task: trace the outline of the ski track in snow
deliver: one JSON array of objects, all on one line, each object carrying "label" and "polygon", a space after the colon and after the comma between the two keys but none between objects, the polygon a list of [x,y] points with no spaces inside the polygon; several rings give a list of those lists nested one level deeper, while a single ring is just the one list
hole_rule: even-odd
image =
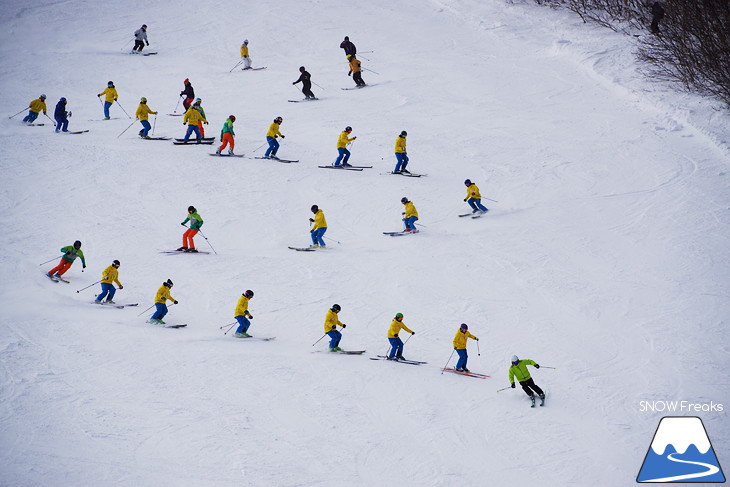
[{"label": "ski track in snow", "polygon": [[[0,34],[2,112],[10,115],[45,91],[50,114],[60,96],[69,98],[70,130],[91,130],[71,138],[54,134],[51,127],[24,127],[15,119],[0,121],[3,282],[0,286],[0,485],[240,485],[315,486],[399,484],[404,486],[521,485],[537,480],[545,485],[610,486],[632,484],[660,414],[639,413],[639,400],[720,400],[727,396],[728,226],[727,182],[730,118],[708,102],[641,79],[632,60],[633,40],[582,22],[567,12],[523,4],[461,0],[432,0],[416,7],[377,0],[343,8],[328,0],[278,3],[276,37],[270,34],[270,5],[252,5],[221,18],[219,8],[181,1],[178,11],[196,11],[194,24],[169,15],[169,6],[138,2],[116,5],[33,2],[9,7]],[[236,113],[236,150],[247,158],[210,158],[211,146],[187,147],[137,138],[138,123],[117,137],[132,122],[117,105],[104,123],[95,95],[114,79],[124,108],[131,116],[143,95],[157,115],[155,136],[182,137],[182,118],[171,116],[185,77],[190,78],[210,120],[205,134],[217,136],[224,117]],[[406,343],[405,356],[430,362],[417,367],[324,352],[328,338],[317,343],[326,309],[335,302],[342,304],[343,346],[373,356],[387,351],[386,328],[397,311],[417,333]],[[493,392],[507,384],[507,366],[512,353],[558,369],[534,371],[536,383],[551,391],[545,407],[532,409],[521,389]],[[461,321],[479,338],[480,354],[469,342],[469,368],[493,376],[483,382],[440,372]],[[219,254],[168,256],[157,251],[179,247],[186,207],[194,203],[206,221],[203,231]],[[140,307],[101,311],[89,303],[99,286],[83,291],[114,258],[122,260],[117,302],[140,302]],[[74,239],[82,240],[88,266],[83,274],[77,262],[66,275],[72,284],[51,283],[35,269]],[[276,341],[243,343],[223,334],[242,290],[254,289],[252,335],[277,337]],[[144,324],[155,289],[168,277],[175,282],[168,323],[191,323],[180,331]],[[364,79],[377,89],[341,91],[351,83],[339,44],[346,33],[366,55]],[[345,124],[353,126],[352,164],[375,166],[360,173],[316,169],[336,158],[335,140]],[[328,252],[291,252],[286,246],[309,246],[309,207],[314,203],[326,211]],[[393,139],[406,128],[411,169],[428,178],[386,178],[379,174],[394,167]],[[401,227],[402,195],[415,201],[424,232],[407,239],[386,238],[380,232]],[[282,115],[280,158],[301,159],[297,165],[258,160],[269,122]],[[463,179],[477,182],[491,212],[477,220],[455,217],[465,211]],[[302,63],[311,71],[321,102],[292,104],[292,84]],[[157,56],[129,56],[123,46],[143,20]],[[242,38],[249,38],[254,66],[269,66],[265,71],[231,73]],[[719,452],[730,436],[727,422],[708,421]],[[200,235],[195,245],[211,250]]]}]

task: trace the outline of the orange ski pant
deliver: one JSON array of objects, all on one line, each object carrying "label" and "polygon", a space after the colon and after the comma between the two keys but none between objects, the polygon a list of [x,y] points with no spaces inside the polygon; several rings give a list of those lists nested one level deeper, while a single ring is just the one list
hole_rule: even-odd
[{"label": "orange ski pant", "polygon": [[219,149],[221,153],[227,145],[229,145],[231,150],[235,149],[234,148],[235,142],[234,144],[234,139],[231,133],[227,132],[223,134],[222,140],[222,144]]},{"label": "orange ski pant", "polygon": [[72,266],[72,262],[69,262],[62,258],[59,264],[48,272],[52,275],[55,274],[62,275]]},{"label": "orange ski pant", "polygon": [[198,126],[201,136],[201,138],[203,138],[205,137],[204,132],[203,122],[201,121],[198,122]]},{"label": "orange ski pant", "polygon": [[182,245],[190,249],[195,248],[193,238],[198,232],[198,230],[192,229],[188,229],[183,235],[182,241]]}]

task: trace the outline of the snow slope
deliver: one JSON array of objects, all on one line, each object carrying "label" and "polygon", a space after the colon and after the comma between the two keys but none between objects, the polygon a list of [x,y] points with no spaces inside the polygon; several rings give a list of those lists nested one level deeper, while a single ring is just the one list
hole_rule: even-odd
[{"label": "snow slope", "polygon": [[[7,5],[0,32],[0,111],[10,116],[44,91],[51,113],[59,96],[68,97],[72,130],[89,128],[89,134],[66,136],[4,118],[0,138],[2,222],[0,362],[0,485],[184,485],[321,486],[395,484],[406,486],[499,485],[630,485],[635,477],[662,413],[640,413],[639,400],[728,401],[728,172],[730,119],[707,102],[646,81],[635,73],[630,39],[582,23],[568,13],[531,6],[463,0],[394,3],[381,0],[343,5],[332,1],[260,3],[239,8],[181,0],[174,6],[135,1],[110,5],[88,2],[31,2]],[[210,120],[205,132],[216,135],[226,115],[236,114],[236,152],[257,155],[271,118],[283,116],[281,156],[302,160],[297,164],[209,157],[215,146],[183,147],[137,139],[138,124],[117,137],[132,121],[114,106],[112,121],[102,122],[96,94],[114,79],[122,108],[132,114],[141,95],[158,111],[155,135],[183,136],[180,117],[170,117],[184,78],[191,80]],[[520,389],[501,392],[512,353],[557,368],[532,375],[549,393],[547,407],[532,410]],[[203,230],[218,255],[164,255],[157,251],[179,247],[186,207],[195,204],[206,222]],[[103,309],[89,305],[98,286],[83,291],[113,259],[121,260],[119,302],[140,302],[139,309]],[[386,330],[396,311],[416,333],[406,344],[405,356],[430,362],[420,367],[367,360],[387,350]],[[493,376],[485,381],[439,373],[452,351],[451,339],[462,321],[481,341],[469,343],[469,369]],[[222,334],[241,292],[254,289],[252,335],[278,337],[272,342],[242,342]],[[67,274],[72,284],[48,282],[37,266],[80,238],[89,265],[84,273],[77,263]],[[168,322],[190,324],[184,330],[155,329],[138,317],[167,277],[176,282]],[[368,350],[364,356],[329,355],[321,338],[324,313],[335,302],[342,306],[343,348]],[[337,135],[348,124],[355,129],[352,162],[376,166],[359,174],[317,169],[335,159]],[[308,244],[309,206],[322,207],[329,223],[327,252],[295,253],[285,247]],[[347,34],[363,53],[364,80],[374,86],[358,91],[339,90],[352,84],[339,42]],[[411,170],[429,174],[417,180],[381,174],[394,168],[393,143],[400,130],[407,130]],[[394,239],[380,233],[400,229],[401,196],[414,200],[420,214],[421,234]],[[477,182],[491,212],[480,220],[462,219],[465,178]],[[721,463],[730,438],[725,414],[701,414]],[[120,49],[144,21],[156,56],[129,56]],[[291,85],[303,63],[312,74],[320,102],[303,104]],[[230,73],[243,38],[249,39],[253,63],[268,70]]]}]

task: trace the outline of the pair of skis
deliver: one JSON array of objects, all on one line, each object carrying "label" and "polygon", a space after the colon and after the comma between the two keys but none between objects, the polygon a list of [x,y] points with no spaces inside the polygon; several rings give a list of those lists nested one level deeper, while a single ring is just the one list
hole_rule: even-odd
[{"label": "pair of skis", "polygon": [[259,157],[255,157],[252,159],[267,160],[271,160],[276,161],[282,163],[297,163],[300,161],[298,160],[293,160],[281,159],[277,157],[273,157],[257,156]]},{"label": "pair of skis", "polygon": [[337,166],[331,165],[322,165],[317,167],[320,167],[318,168],[333,169],[344,170],[357,171],[361,171],[366,168],[371,168],[374,166],[356,166],[350,165],[346,166],[342,165]]},{"label": "pair of skis", "polygon": [[139,305],[139,303],[134,303],[118,304],[114,303],[114,304],[104,302],[98,303],[96,301],[92,301],[91,304],[100,305],[98,306],[109,308],[123,309],[126,307],[134,307]]},{"label": "pair of skis", "polygon": [[424,361],[419,361],[411,360],[400,358],[389,359],[386,355],[378,355],[375,357],[370,357],[371,360],[386,360],[399,363],[414,365],[421,365],[428,363]]},{"label": "pair of skis", "polygon": [[462,217],[471,217],[472,219],[476,219],[481,217],[486,214],[488,211],[487,209],[487,212],[478,211],[476,212],[461,214],[457,215],[461,218]]},{"label": "pair of skis", "polygon": [[[170,328],[174,329],[183,328],[189,326],[186,324],[162,324],[162,327],[166,328]],[[157,325],[160,323],[153,322],[149,320],[145,323],[154,324],[152,325]]]},{"label": "pair of skis", "polygon": [[181,250],[170,250],[168,251],[160,251],[160,253],[167,254],[210,254],[210,252],[206,251],[188,252]]},{"label": "pair of skis", "polygon": [[490,376],[485,374],[476,373],[469,371],[460,371],[450,367],[445,367],[442,371],[470,377],[482,379],[490,378]]}]

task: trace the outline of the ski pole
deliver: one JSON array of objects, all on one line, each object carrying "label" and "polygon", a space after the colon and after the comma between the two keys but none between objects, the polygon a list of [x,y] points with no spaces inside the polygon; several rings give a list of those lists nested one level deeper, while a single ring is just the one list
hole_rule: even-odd
[{"label": "ski pole", "polygon": [[312,81],[312,85],[313,84],[318,87],[324,91],[326,91],[325,88],[324,88],[315,82]]},{"label": "ski pole", "polygon": [[360,56],[358,53],[358,59],[363,59],[369,62],[371,60],[363,56]]},{"label": "ski pole", "polygon": [[231,72],[243,62],[243,57],[229,72],[229,73]]},{"label": "ski pole", "polygon": [[56,123],[55,120],[51,119],[50,116],[48,116],[45,112],[44,114],[49,120],[55,124]]},{"label": "ski pole", "polygon": [[152,131],[152,135],[154,135],[156,124],[157,115],[155,115],[155,119],[154,119]]},{"label": "ski pole", "polygon": [[444,367],[442,368],[441,375],[443,375],[443,373],[447,367],[449,362],[450,362],[451,358],[452,358],[455,351],[455,349],[454,349],[451,354]]},{"label": "ski pole", "polygon": [[129,125],[123,132],[119,134],[117,138],[118,138],[122,135],[130,128],[131,128],[132,124],[133,126],[134,124],[137,120],[136,120],[132,122],[133,123]]},{"label": "ski pole", "polygon": [[178,99],[175,109],[173,113],[176,113],[176,111],[179,106],[180,100],[182,99],[182,95],[180,95],[180,97]]},{"label": "ski pole", "polygon": [[40,264],[39,265],[39,266],[42,265],[49,263],[59,258],[60,257],[55,257],[47,261]]},{"label": "ski pole", "polygon": [[77,293],[81,293],[79,292],[82,291],[91,287],[101,282],[101,280],[99,280],[92,284],[76,291]]},{"label": "ski pole", "polygon": [[551,369],[556,369],[556,367],[544,366],[540,366],[541,370],[542,368]]},{"label": "ski pole", "polygon": [[235,321],[231,323],[228,323],[219,327],[219,329],[222,329],[226,327],[231,326],[237,323],[237,321]]},{"label": "ski pole", "polygon": [[269,143],[267,142],[265,142],[265,143],[253,150],[255,151],[252,152],[255,152],[262,148],[263,147]]},{"label": "ski pole", "polygon": [[117,105],[119,105],[121,109],[122,109],[125,114],[126,115],[131,119],[132,117],[128,115],[128,114],[124,108],[120,105],[118,101],[116,101]]},{"label": "ski pole", "polygon": [[312,344],[313,347],[315,345],[320,341],[326,336],[327,336],[326,332],[322,337]]},{"label": "ski pole", "polygon": [[203,234],[202,235],[202,231],[198,230],[198,231],[200,234],[206,241],[216,255],[217,255],[217,253],[213,247],[210,243],[207,237]]},{"label": "ski pole", "polygon": [[380,73],[379,73],[367,68],[362,68],[363,70],[371,72],[377,75],[380,75]]},{"label": "ski pole", "polygon": [[498,203],[498,202],[499,201],[488,198],[484,197],[482,198],[493,202]]},{"label": "ski pole", "polygon": [[360,53],[374,53],[374,51],[372,50],[368,51],[360,51]]},{"label": "ski pole", "polygon": [[131,39],[125,43],[120,50],[120,51],[124,51],[124,50],[128,44],[133,40]]},{"label": "ski pole", "polygon": [[498,390],[495,392],[499,392],[512,388],[510,385],[509,387],[506,387]]},{"label": "ski pole", "polygon": [[478,352],[478,356],[480,356],[479,342],[477,339],[477,346]]},{"label": "ski pole", "polygon": [[15,114],[7,118],[11,119],[28,109],[30,108],[29,106],[27,107]]},{"label": "ski pole", "polygon": [[140,316],[145,313],[151,309],[156,305],[154,304],[152,305],[137,315],[138,316]]},{"label": "ski pole", "polygon": [[236,322],[235,322],[231,324],[229,328],[228,328],[224,334],[225,335],[227,335],[228,332],[232,330],[231,329],[238,323]]},{"label": "ski pole", "polygon": [[103,107],[104,104],[101,100],[100,94],[98,97],[97,97],[100,102],[100,103]]},{"label": "ski pole", "polygon": [[330,238],[325,236],[324,238],[331,241],[338,243],[336,244],[341,244],[341,242],[337,240],[333,239]]}]

